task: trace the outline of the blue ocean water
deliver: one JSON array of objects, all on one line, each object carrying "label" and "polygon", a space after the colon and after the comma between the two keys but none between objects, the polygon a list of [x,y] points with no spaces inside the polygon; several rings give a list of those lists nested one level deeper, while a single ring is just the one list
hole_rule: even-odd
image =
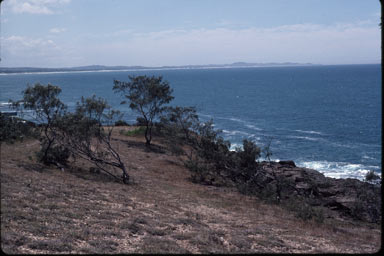
[{"label": "blue ocean water", "polygon": [[136,115],[128,109],[126,105],[120,105],[121,98],[112,91],[113,79],[128,81],[128,75],[162,75],[170,84],[173,89],[175,98],[171,105],[196,106],[200,117],[204,121],[212,118],[217,129],[221,129],[223,137],[231,141],[232,147],[240,146],[244,138],[251,139],[262,147],[272,139],[271,146],[274,160],[294,160],[298,166],[316,169],[331,177],[347,177],[363,179],[366,172],[371,169],[381,174],[381,114],[381,65],[338,65],[336,66],[316,66],[240,68],[193,69],[130,71],[50,73],[0,75],[0,105],[4,110],[8,99],[21,99],[21,92],[27,85],[37,83],[58,85],[63,89],[61,98],[69,107],[74,107],[81,96],[90,96],[94,94],[105,98],[115,108],[125,112],[125,120],[134,123]]}]

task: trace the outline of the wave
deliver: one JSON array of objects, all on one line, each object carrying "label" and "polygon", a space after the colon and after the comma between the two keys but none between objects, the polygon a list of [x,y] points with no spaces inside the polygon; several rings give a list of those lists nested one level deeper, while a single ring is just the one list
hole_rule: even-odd
[{"label": "wave", "polygon": [[323,135],[323,133],[317,131],[313,131],[299,130],[294,130],[301,133],[302,133],[312,134]]},{"label": "wave", "polygon": [[246,124],[245,126],[249,128],[254,130],[261,131],[262,129],[255,126],[251,124]]},{"label": "wave", "polygon": [[316,170],[322,173],[326,176],[334,178],[355,178],[363,181],[367,172],[372,170],[381,177],[380,166],[372,166],[368,165],[368,166],[360,164],[355,164],[343,162],[339,162],[317,161],[299,161],[295,164],[298,166]]},{"label": "wave", "polygon": [[246,132],[236,130],[232,131],[227,130],[223,129],[222,132],[227,135],[230,136],[241,135],[250,136],[252,135]]},{"label": "wave", "polygon": [[198,112],[198,115],[201,116],[211,118],[213,118],[213,116],[208,114],[205,114]]},{"label": "wave", "polygon": [[235,122],[243,123],[247,123],[247,122],[241,119],[233,117],[220,117],[218,116],[215,118],[220,119],[229,120]]},{"label": "wave", "polygon": [[361,156],[363,157],[361,158],[366,159],[374,160],[376,158],[365,155]]},{"label": "wave", "polygon": [[287,136],[287,138],[303,139],[306,140],[314,141],[318,141],[322,140],[321,138],[317,138],[304,136]]},{"label": "wave", "polygon": [[231,143],[231,145],[229,149],[231,151],[236,151],[237,148],[243,149],[243,145],[239,143]]}]

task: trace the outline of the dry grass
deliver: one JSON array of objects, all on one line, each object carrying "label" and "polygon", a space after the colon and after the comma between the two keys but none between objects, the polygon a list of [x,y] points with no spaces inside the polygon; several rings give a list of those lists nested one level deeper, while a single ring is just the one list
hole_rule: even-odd
[{"label": "dry grass", "polygon": [[381,230],[378,226],[356,222],[328,219],[322,224],[311,221],[302,221],[289,212],[276,205],[268,205],[255,198],[242,195],[232,188],[203,186],[189,182],[189,173],[178,158],[170,154],[162,143],[154,138],[154,150],[145,149],[143,137],[121,135],[118,129],[133,129],[130,127],[117,127],[115,132],[116,146],[123,157],[135,182],[130,185],[119,184],[104,174],[89,173],[89,163],[78,161],[72,167],[63,171],[43,166],[34,162],[34,153],[40,147],[37,141],[31,140],[12,145],[1,145],[1,245],[4,252],[9,253],[217,253],[263,252],[310,253],[373,253],[381,248]]}]

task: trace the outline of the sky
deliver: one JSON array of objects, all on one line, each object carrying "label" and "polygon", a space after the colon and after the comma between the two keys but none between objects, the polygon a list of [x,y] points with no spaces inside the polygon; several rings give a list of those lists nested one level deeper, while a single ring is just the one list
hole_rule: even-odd
[{"label": "sky", "polygon": [[381,62],[381,45],[380,26],[381,6],[379,0],[107,0],[4,0],[1,4],[0,67],[68,67],[88,65],[105,65],[148,66],[226,64],[236,62],[264,63],[269,62],[291,62],[321,64],[370,64]]}]

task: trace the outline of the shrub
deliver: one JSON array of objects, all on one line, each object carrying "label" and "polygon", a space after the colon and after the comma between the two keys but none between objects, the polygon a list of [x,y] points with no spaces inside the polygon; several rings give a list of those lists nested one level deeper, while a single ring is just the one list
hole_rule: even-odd
[{"label": "shrub", "polygon": [[[67,113],[58,120],[58,125],[59,129],[57,133],[60,143],[64,147],[68,148],[72,155],[82,158],[94,164],[97,168],[119,180],[121,179],[109,171],[109,168],[119,168],[122,172],[122,181],[127,184],[129,180],[125,165],[119,154],[112,145],[112,137],[113,126],[111,126],[116,117],[120,116],[118,111],[112,110],[105,100],[101,98],[97,98],[94,94],[92,97],[84,99],[82,96],[81,102],[78,102],[75,113]],[[103,124],[109,125],[104,127]]]},{"label": "shrub", "polygon": [[45,155],[47,144],[45,143],[44,142],[40,151],[36,153],[37,159],[41,162],[47,165],[51,164],[58,165],[67,166],[68,162],[68,160],[71,154],[69,149],[64,146],[55,144],[51,147],[47,154]]},{"label": "shrub", "polygon": [[237,150],[240,162],[239,161],[240,167],[251,167],[255,166],[256,162],[256,161],[260,156],[261,149],[253,142],[246,139],[244,139],[243,142],[243,148],[242,150],[238,149]]},{"label": "shrub", "polygon": [[305,221],[313,220],[318,223],[323,223],[325,218],[323,209],[324,208],[311,206],[305,198],[299,197],[294,197],[296,198],[291,198],[288,200],[284,202],[283,206],[287,209],[294,213],[296,217]]},{"label": "shrub", "polygon": [[143,135],[145,132],[145,127],[141,126],[137,128],[132,130],[126,131],[120,131],[121,134],[127,136]]},{"label": "shrub", "polygon": [[197,126],[199,121],[198,116],[196,113],[196,108],[192,107],[181,107],[177,106],[175,107],[168,107],[166,110],[166,115],[161,117],[161,123],[166,130],[167,133],[173,137],[177,137],[183,141],[190,142],[191,133],[193,129]]},{"label": "shrub", "polygon": [[115,122],[114,126],[129,126],[129,124],[123,120],[119,120]]},{"label": "shrub", "polygon": [[38,133],[37,135],[35,128],[37,126],[33,123],[25,120],[19,119],[21,118],[7,116],[1,113],[0,114],[0,142],[14,143],[16,141],[22,141],[24,138],[29,137],[38,137]]},{"label": "shrub", "polygon": [[380,180],[380,176],[376,174],[373,170],[371,170],[367,172],[365,176],[365,181],[370,182],[371,182],[375,181]]},{"label": "shrub", "polygon": [[145,119],[141,117],[137,117],[136,119],[136,123],[135,126],[145,126],[146,124]]}]

